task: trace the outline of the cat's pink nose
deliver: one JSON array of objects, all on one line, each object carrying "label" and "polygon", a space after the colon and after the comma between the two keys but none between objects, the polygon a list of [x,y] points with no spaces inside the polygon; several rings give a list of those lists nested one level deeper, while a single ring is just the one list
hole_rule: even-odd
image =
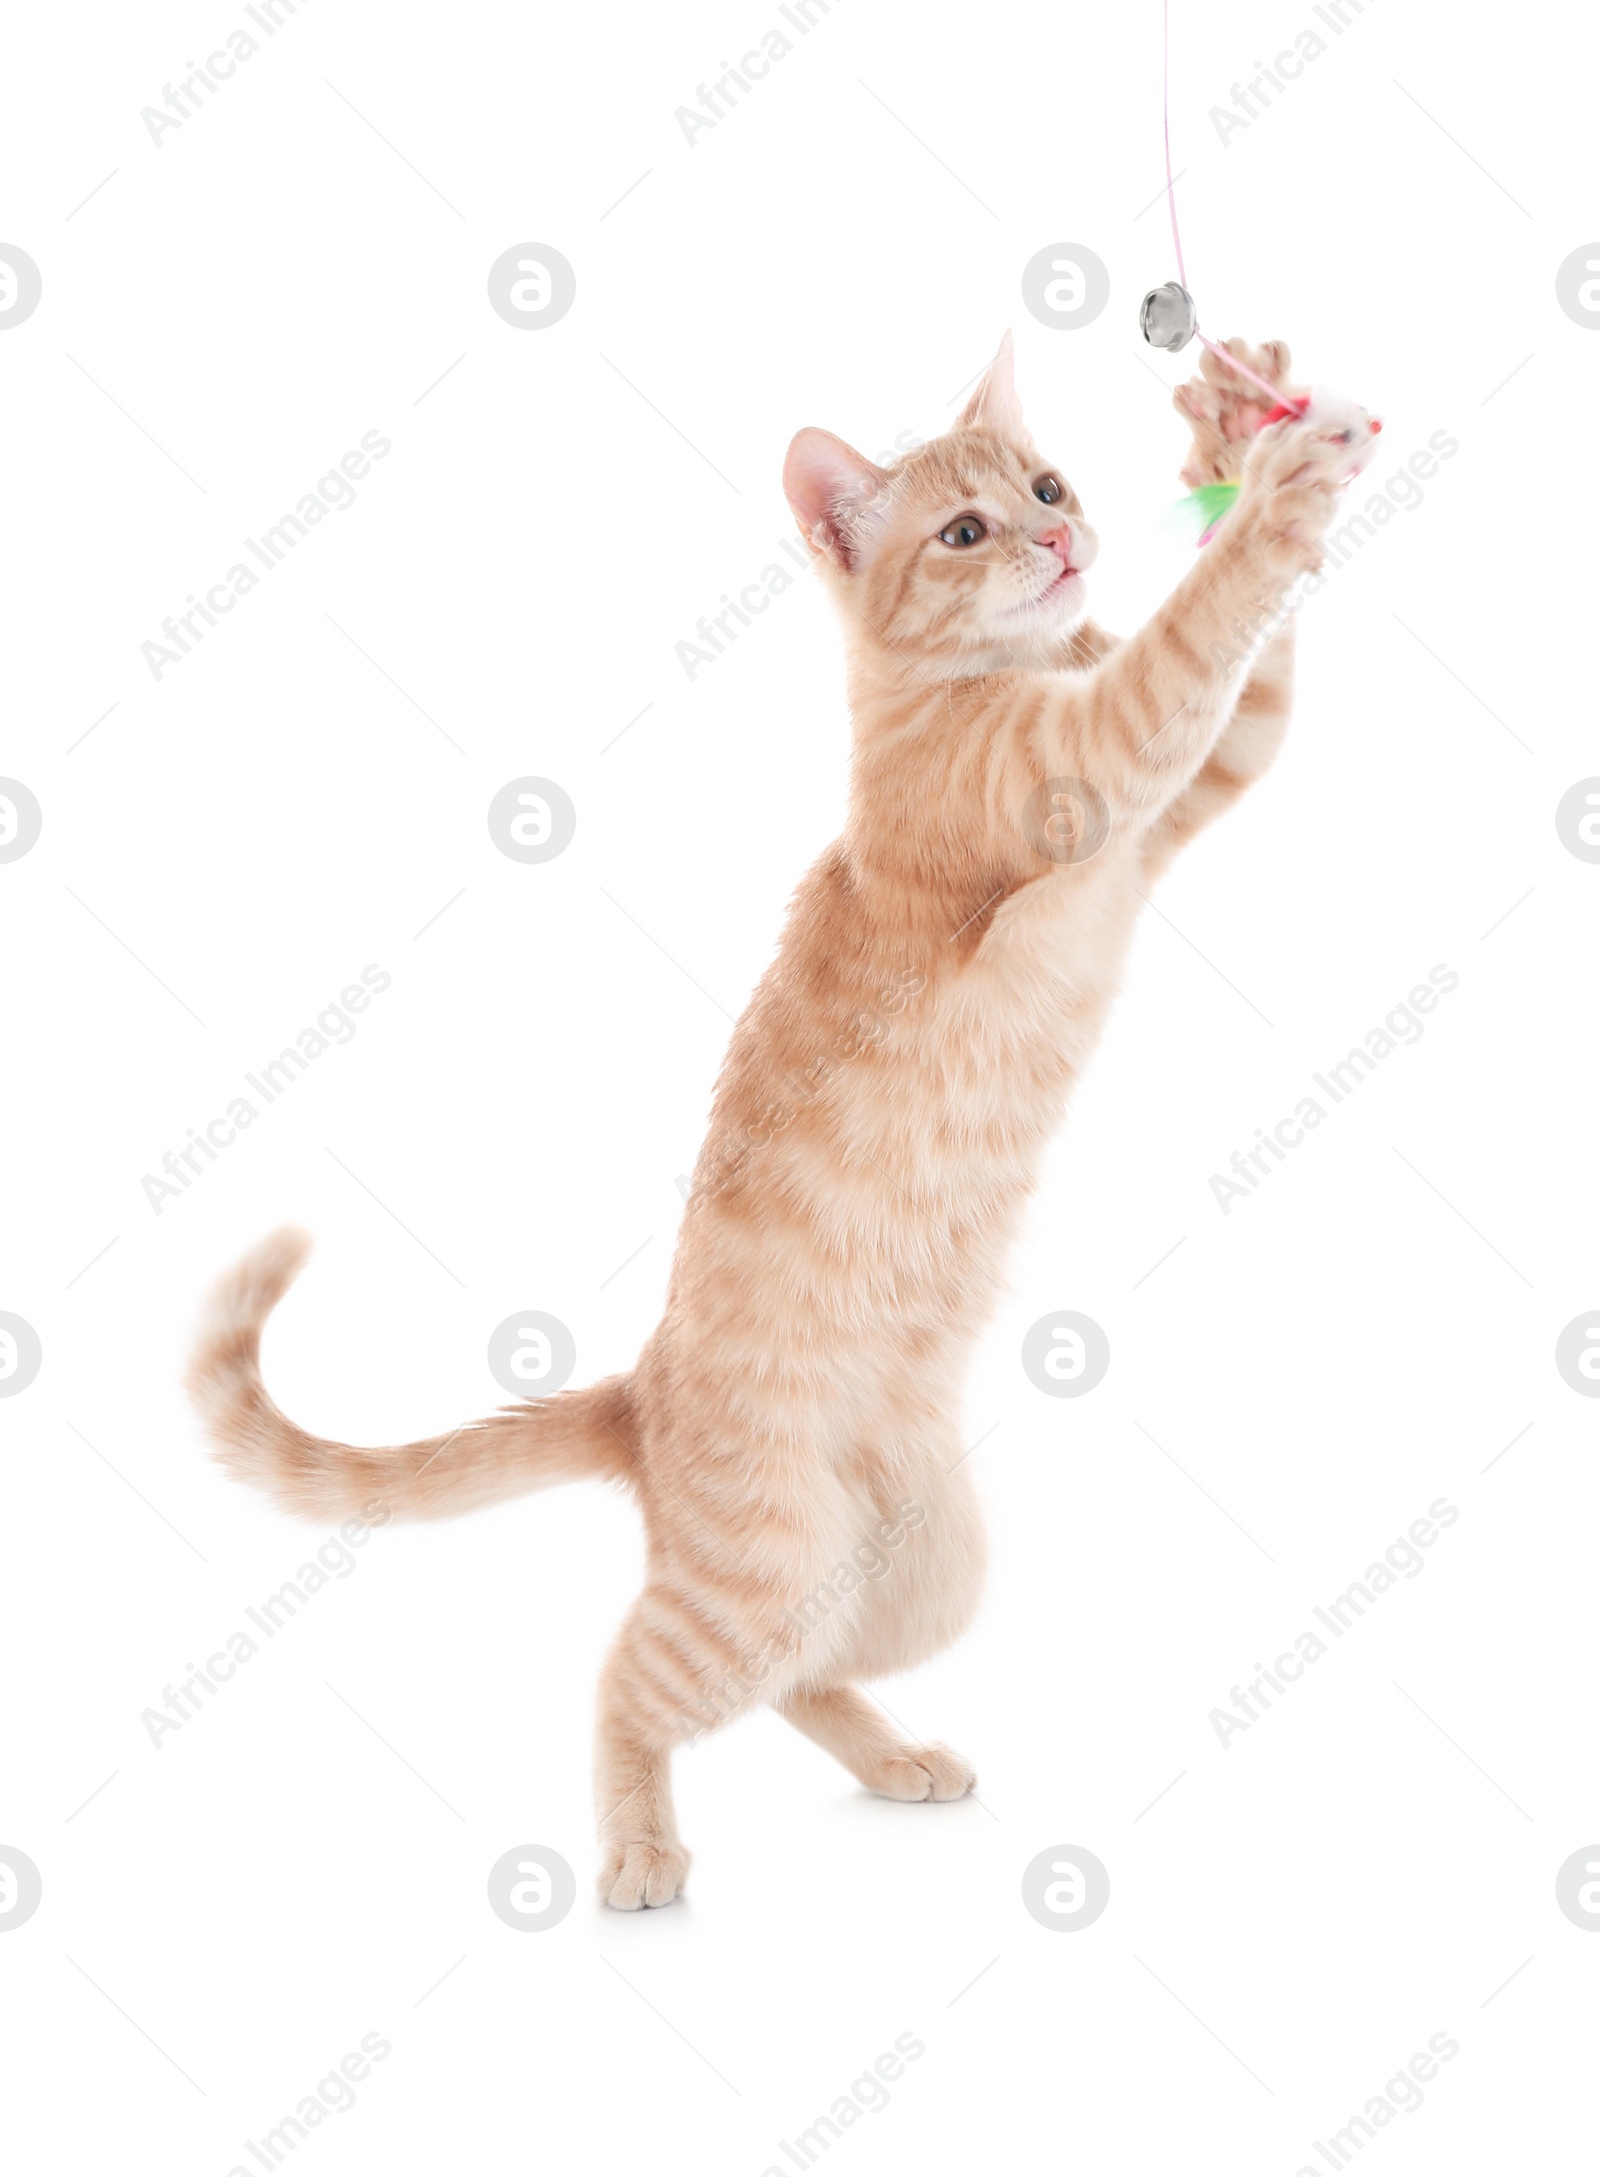
[{"label": "cat's pink nose", "polygon": [[1073,567],[1072,548],[1072,532],[1069,524],[1064,523],[1035,537],[1035,542],[1056,553],[1064,568]]}]

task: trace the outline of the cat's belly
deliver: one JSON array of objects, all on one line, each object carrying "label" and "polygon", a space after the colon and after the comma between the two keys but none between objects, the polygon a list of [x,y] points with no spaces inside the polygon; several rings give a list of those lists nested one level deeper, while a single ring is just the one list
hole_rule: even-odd
[{"label": "cat's belly", "polygon": [[873,1502],[889,1501],[889,1516],[871,1526],[872,1546],[855,1552],[847,1562],[860,1576],[825,1675],[870,1678],[908,1669],[950,1644],[967,1628],[981,1599],[986,1569],[986,1549],[978,1503],[967,1469],[950,1470],[959,1455],[930,1444],[899,1458],[862,1497],[863,1517],[869,1516]]},{"label": "cat's belly", "polygon": [[875,1204],[856,1203],[856,1227],[844,1236],[836,1203],[813,1219],[794,1217],[767,1227],[759,1246],[745,1229],[713,1248],[718,1260],[663,1326],[690,1411],[709,1416],[728,1446],[812,1447],[839,1472],[860,1456],[936,1455],[945,1467],[957,1459],[962,1380],[975,1342],[992,1315],[1003,1280],[1013,1218],[997,1215],[901,1219],[881,1197]]}]

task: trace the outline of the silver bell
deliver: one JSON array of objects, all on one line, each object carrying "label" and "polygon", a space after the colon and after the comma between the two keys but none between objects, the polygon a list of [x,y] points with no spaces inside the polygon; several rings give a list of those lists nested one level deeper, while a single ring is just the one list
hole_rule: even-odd
[{"label": "silver bell", "polygon": [[1192,298],[1180,284],[1174,281],[1165,283],[1146,294],[1140,309],[1140,327],[1146,342],[1155,347],[1175,352],[1186,346],[1197,331],[1197,315]]}]

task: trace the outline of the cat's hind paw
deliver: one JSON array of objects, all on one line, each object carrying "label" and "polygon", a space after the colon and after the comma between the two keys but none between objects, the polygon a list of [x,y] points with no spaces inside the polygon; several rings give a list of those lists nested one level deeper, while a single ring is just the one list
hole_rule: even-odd
[{"label": "cat's hind paw", "polygon": [[950,1801],[964,1797],[976,1787],[976,1773],[971,1764],[959,1754],[937,1742],[919,1746],[898,1746],[871,1765],[871,1772],[861,1778],[868,1787],[879,1795],[907,1802]]},{"label": "cat's hind paw", "polygon": [[683,1886],[691,1859],[688,1851],[678,1843],[618,1840],[605,1846],[596,1886],[603,1902],[620,1911],[665,1906],[677,1897]]}]

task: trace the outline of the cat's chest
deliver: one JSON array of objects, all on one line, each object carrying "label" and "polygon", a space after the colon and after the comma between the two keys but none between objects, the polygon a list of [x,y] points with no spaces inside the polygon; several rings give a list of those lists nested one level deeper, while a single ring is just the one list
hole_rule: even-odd
[{"label": "cat's chest", "polygon": [[897,1147],[925,1179],[932,1177],[957,1221],[978,1216],[985,1204],[1001,1217],[1030,1185],[1045,1145],[1061,1120],[1072,1085],[1091,1058],[1119,980],[1137,898],[1111,867],[1097,886],[1030,888],[1010,901],[971,959],[933,990],[926,1016],[905,1022],[897,1067],[874,1083],[874,1134]]},{"label": "cat's chest", "polygon": [[968,966],[949,992],[952,1014],[1016,1055],[1037,1058],[1048,1076],[1052,1055],[1076,1069],[1092,1050],[1121,977],[1138,905],[1131,863],[1119,854],[1099,868],[1077,870],[1021,888],[1003,904]]}]

